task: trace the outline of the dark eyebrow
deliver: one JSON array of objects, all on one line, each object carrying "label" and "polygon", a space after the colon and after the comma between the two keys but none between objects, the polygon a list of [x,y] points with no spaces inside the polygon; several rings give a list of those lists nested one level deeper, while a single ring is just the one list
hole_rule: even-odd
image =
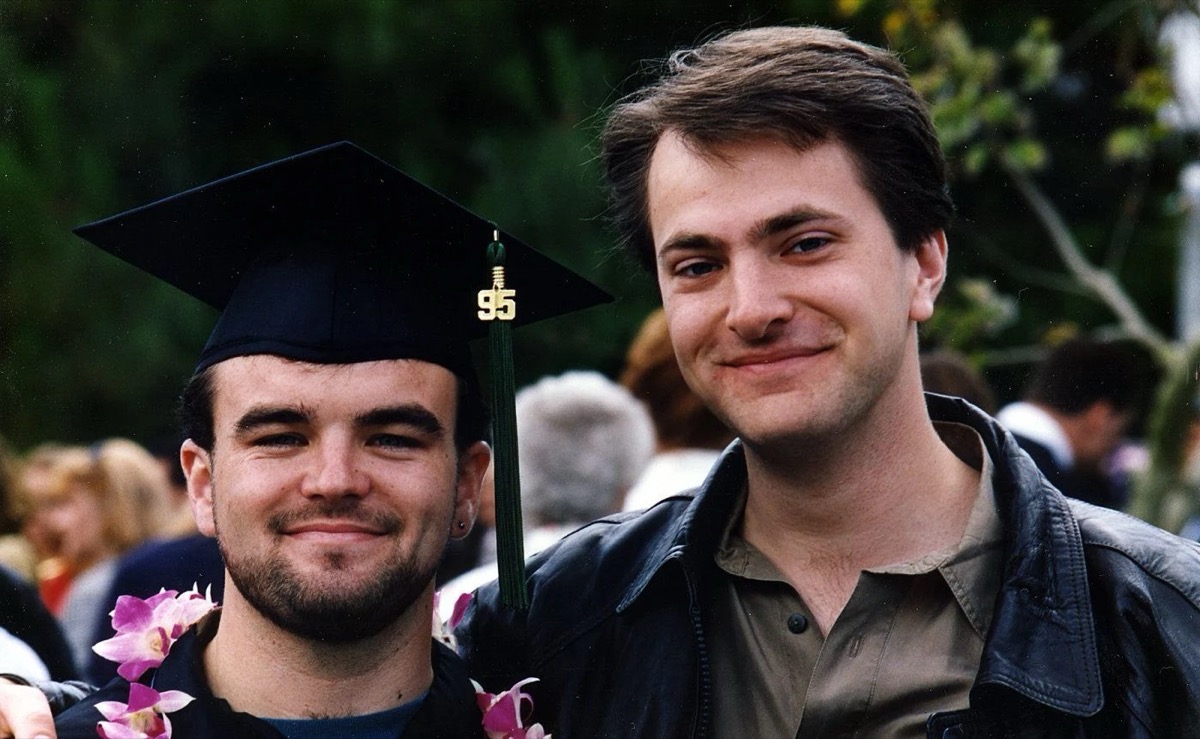
[{"label": "dark eyebrow", "polygon": [[750,232],[751,240],[758,240],[781,233],[799,225],[818,220],[835,221],[842,221],[842,217],[833,213],[815,208],[802,207],[791,211],[764,219],[753,226]]},{"label": "dark eyebrow", "polygon": [[266,425],[304,423],[310,421],[313,415],[310,411],[302,407],[287,407],[257,406],[249,410],[238,419],[235,428],[238,433],[244,433]]},{"label": "dark eyebrow", "polygon": [[663,257],[673,251],[683,251],[706,250],[714,248],[720,245],[721,241],[703,234],[684,232],[674,236],[665,243],[657,255],[660,262]]},{"label": "dark eyebrow", "polygon": [[431,436],[440,437],[445,434],[445,428],[437,416],[423,406],[416,404],[404,404],[373,409],[355,417],[355,424],[360,427],[371,427],[391,425],[403,425],[412,427]]}]

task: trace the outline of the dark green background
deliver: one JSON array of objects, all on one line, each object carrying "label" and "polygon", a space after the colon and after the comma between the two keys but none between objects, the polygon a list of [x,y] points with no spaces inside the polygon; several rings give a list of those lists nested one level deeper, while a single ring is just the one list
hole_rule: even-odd
[{"label": "dark green background", "polygon": [[[886,44],[882,22],[894,3],[866,2],[850,16],[832,2],[695,2],[631,0],[585,3],[478,0],[280,0],[184,2],[0,0],[0,432],[19,450],[45,440],[86,441],[116,434],[146,441],[172,427],[171,408],[214,319],[211,311],[70,235],[73,226],[290,153],[336,140],[351,139],[599,282],[622,299],[616,307],[595,309],[519,332],[518,383],[579,366],[615,373],[638,322],[656,301],[652,283],[612,250],[593,144],[605,107],[644,79],[648,61],[727,28],[778,22],[813,22],[841,27],[862,40]],[[1103,141],[1115,126],[1137,117],[1116,104],[1135,70],[1153,61],[1153,5],[1136,2],[1098,4],[1063,2],[935,3],[943,18],[960,20],[976,44],[1008,48],[1036,16],[1048,16],[1067,53],[1057,84],[1026,97],[1052,158],[1039,178],[1098,263],[1107,259],[1158,328],[1171,332],[1177,210],[1171,205],[1180,163],[1194,154],[1194,141],[1166,142],[1157,156],[1141,167],[1105,164]],[[984,362],[1002,398],[1016,393],[1026,366],[989,360],[1008,348],[1035,346],[1064,325],[1094,330],[1113,321],[1099,303],[1040,279],[1041,272],[1062,270],[1044,234],[1001,173],[954,180],[961,215],[951,235],[952,278],[985,278],[1004,294],[1019,295],[1016,323],[962,347]],[[1106,251],[1123,211],[1137,213],[1129,245],[1114,257]],[[924,51],[916,45],[899,49],[910,64],[920,66]]]}]

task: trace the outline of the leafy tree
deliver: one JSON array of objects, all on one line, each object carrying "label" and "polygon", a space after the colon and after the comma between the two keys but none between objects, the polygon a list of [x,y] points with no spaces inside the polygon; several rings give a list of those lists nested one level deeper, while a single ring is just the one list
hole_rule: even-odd
[{"label": "leafy tree", "polygon": [[[1036,307],[1053,311],[1043,318],[1042,340],[1053,341],[1084,329],[1134,340],[1145,348],[1164,376],[1146,427],[1151,463],[1135,487],[1130,511],[1164,527],[1178,529],[1184,516],[1195,512],[1198,503],[1181,478],[1186,429],[1194,416],[1194,371],[1200,364],[1200,337],[1191,337],[1192,344],[1168,338],[1162,327],[1169,324],[1170,292],[1162,289],[1162,274],[1170,274],[1175,260],[1177,217],[1169,208],[1182,155],[1194,144],[1163,126],[1157,115],[1170,100],[1170,90],[1154,40],[1161,17],[1155,5],[1139,2],[1114,3],[1086,18],[1076,35],[1064,42],[1056,41],[1051,20],[1038,16],[1004,46],[974,43],[959,17],[927,0],[898,3],[884,22],[897,39],[914,40],[921,52],[915,65],[914,83],[930,101],[939,133],[962,184],[969,182],[967,244],[992,258],[1000,268],[997,281],[1019,284],[1018,294],[1037,290]],[[1006,200],[1000,211],[1006,219],[1020,206],[1035,233],[1000,253],[974,222],[981,202],[995,202],[998,193]],[[1090,60],[1116,45],[1107,68],[1120,85],[1094,87],[1101,105],[1090,105],[1088,122],[1060,118],[1062,106],[1091,83],[1071,55]],[[978,321],[979,308],[948,313],[932,328],[951,343],[962,338],[953,332]],[[988,174],[1007,185],[1001,190],[974,189]],[[996,233],[1013,234],[1016,229],[996,224]],[[1021,247],[1031,243],[1044,253],[1039,256]],[[1096,219],[1096,208],[1107,208],[1111,215]],[[1054,119],[1070,136],[1046,124]],[[1130,260],[1131,247],[1146,253]]]}]

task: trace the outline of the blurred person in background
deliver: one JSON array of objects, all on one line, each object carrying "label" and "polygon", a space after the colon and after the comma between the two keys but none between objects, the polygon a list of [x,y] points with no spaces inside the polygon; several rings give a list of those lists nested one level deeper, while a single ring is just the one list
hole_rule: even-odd
[{"label": "blurred person in background", "polygon": [[[625,388],[594,371],[570,371],[558,376],[546,377],[516,394],[515,406],[526,556],[535,554],[586,523],[620,510],[627,491],[645,468],[654,451],[655,437],[654,425],[645,407]],[[475,568],[443,586],[438,604],[441,616],[448,618],[458,596],[496,578],[497,569],[494,563]]]},{"label": "blurred person in background", "polygon": [[[13,459],[0,438],[0,556],[0,673],[13,673],[29,679],[73,679],[77,674],[72,656],[58,623],[45,607],[35,587],[31,582],[34,562],[32,548],[20,533],[14,487],[15,480]],[[20,570],[7,565],[16,561]]]},{"label": "blurred person in background", "polygon": [[[1200,497],[1200,394],[1191,400],[1192,412],[1192,418],[1187,430],[1184,445],[1181,476],[1184,484],[1193,497]],[[1200,515],[1192,515],[1184,523],[1180,531],[1180,536],[1195,541],[1200,541]]]},{"label": "blurred person in background", "polygon": [[66,559],[61,556],[61,541],[47,522],[47,509],[38,503],[50,498],[53,485],[52,471],[58,458],[83,448],[50,442],[36,446],[21,458],[17,466],[15,493],[22,509],[21,534],[31,549],[34,557],[34,577],[40,597],[50,611],[55,614],[59,612],[73,573],[66,567]]},{"label": "blurred person in background", "polygon": [[113,604],[106,599],[116,570],[117,556],[160,532],[168,493],[166,476],[151,454],[132,440],[113,438],[87,447],[59,451],[46,471],[46,485],[33,489],[32,504],[49,540],[57,542],[57,556],[71,581],[56,612],[53,604],[47,604],[60,620],[79,666],[88,663],[96,619]]},{"label": "blurred person in background", "polygon": [[[216,539],[202,534],[198,531],[187,497],[186,480],[179,459],[179,449],[183,439],[170,435],[156,441],[147,447],[165,476],[168,491],[164,508],[163,524],[156,537],[138,545],[119,557],[107,593],[99,602],[113,605],[122,594],[146,599],[163,589],[185,592],[195,586],[202,592],[210,591],[214,600],[221,601],[224,590],[224,566]],[[115,663],[89,650],[86,661],[79,665],[85,679],[97,685],[104,685],[117,675]],[[95,613],[90,644],[98,643],[116,635],[109,614],[104,608]]]},{"label": "blurred person in background", "polygon": [[42,681],[50,679],[50,674],[47,667],[36,652],[26,643],[13,635],[6,629],[0,626],[0,672],[19,676],[30,681]]},{"label": "blurred person in background", "polygon": [[31,544],[20,532],[20,523],[23,513],[23,505],[16,492],[16,463],[3,438],[0,436],[0,565],[6,565],[27,580],[32,580],[35,575],[36,556]]},{"label": "blurred person in background", "polygon": [[72,680],[78,676],[73,655],[58,622],[45,607],[35,587],[15,572],[0,565],[0,672],[19,675],[29,680],[39,679]]},{"label": "blurred person in background", "polygon": [[647,316],[627,352],[625,366],[618,381],[648,407],[656,432],[656,453],[643,473],[627,493],[622,508],[627,511],[644,509],[669,496],[697,487],[702,483],[724,447],[732,441],[734,435],[704,404],[684,382],[671,343],[663,310],[659,307]]},{"label": "blurred person in background", "polygon": [[1116,342],[1106,342],[1076,337],[1056,347],[1035,368],[1020,401],[1004,406],[996,419],[1015,436],[1018,443],[1034,460],[1040,470],[1054,486],[1070,497],[1116,509],[1124,508],[1128,494],[1127,487],[1112,475],[1109,468],[1114,452],[1120,447],[1147,394],[1146,380],[1137,358],[1127,346]]},{"label": "blurred person in background", "polygon": [[975,367],[960,353],[945,348],[922,353],[920,359],[920,368],[923,387],[926,391],[963,398],[989,414],[995,414],[997,406],[994,391]]}]

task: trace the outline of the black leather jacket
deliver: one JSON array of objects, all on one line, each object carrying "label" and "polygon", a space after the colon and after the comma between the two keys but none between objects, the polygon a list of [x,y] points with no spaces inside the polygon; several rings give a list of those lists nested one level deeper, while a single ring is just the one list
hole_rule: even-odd
[{"label": "black leather jacket", "polygon": [[[933,420],[962,422],[978,430],[994,463],[996,505],[1006,533],[1005,572],[968,709],[930,716],[929,737],[1200,737],[1200,547],[1125,515],[1068,499],[1048,484],[1010,436],[990,418],[958,399],[929,395],[928,406]],[[535,698],[534,717],[559,739],[590,737],[709,738],[712,685],[702,604],[716,574],[713,553],[745,476],[743,452],[735,442],[695,497],[670,498],[644,513],[624,515],[590,524],[530,562],[531,608],[523,614],[500,608],[495,586],[482,588],[458,633],[470,673],[494,691],[532,674],[542,681],[529,687]]]}]

